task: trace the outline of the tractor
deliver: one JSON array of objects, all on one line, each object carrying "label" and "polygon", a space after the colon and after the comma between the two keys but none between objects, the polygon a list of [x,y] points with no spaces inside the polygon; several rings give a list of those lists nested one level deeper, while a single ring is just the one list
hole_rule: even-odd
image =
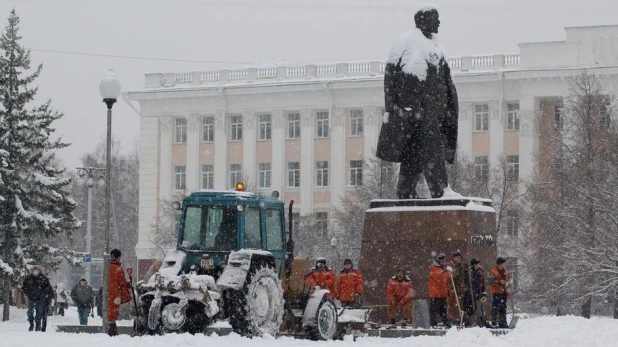
[{"label": "tractor", "polygon": [[364,323],[368,313],[362,310],[341,309],[336,302],[327,297],[328,290],[322,289],[309,294],[303,286],[308,264],[306,259],[294,259],[294,252],[292,211],[293,201],[289,204],[288,228],[286,232],[285,206],[275,191],[270,197],[244,191],[243,183],[239,183],[234,191],[203,190],[192,193],[175,207],[181,211],[176,248],[168,252],[158,273],[148,280],[137,283],[140,294],[140,311],[135,329],[140,333],[158,334],[170,332],[199,333],[218,320],[228,320],[233,331],[243,336],[255,336],[287,334],[325,340],[337,338],[342,332],[344,321],[347,328]]}]

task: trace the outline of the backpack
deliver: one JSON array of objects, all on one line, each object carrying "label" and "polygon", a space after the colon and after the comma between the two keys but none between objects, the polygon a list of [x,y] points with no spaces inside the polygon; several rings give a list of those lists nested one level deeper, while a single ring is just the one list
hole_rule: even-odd
[{"label": "backpack", "polygon": [[60,294],[61,297],[66,300],[67,298],[67,296],[65,292],[66,291],[62,291]]}]

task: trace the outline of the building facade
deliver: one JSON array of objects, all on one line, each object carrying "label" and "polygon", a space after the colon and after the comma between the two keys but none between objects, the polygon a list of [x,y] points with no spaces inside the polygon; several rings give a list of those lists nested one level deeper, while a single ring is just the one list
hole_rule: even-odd
[{"label": "building facade", "polygon": [[[200,189],[233,189],[236,181],[243,181],[253,190],[267,194],[274,190],[279,191],[284,201],[295,200],[296,212],[302,215],[314,213],[317,220],[327,223],[333,207],[338,206],[343,196],[363,182],[363,163],[374,156],[384,110],[383,81],[384,61],[311,65],[288,65],[187,73],[154,73],[145,75],[145,88],[125,94],[125,101],[140,105],[140,157],[139,240],[136,249],[141,269],[152,257],[152,224],[158,213],[159,201]],[[560,132],[562,99],[569,94],[569,79],[585,70],[598,76],[609,90],[618,90],[618,26],[566,28],[566,41],[521,43],[519,53],[448,58],[459,95],[460,112],[459,119],[458,152],[473,161],[479,171],[487,170],[501,158],[506,158],[511,175],[521,182],[543,168],[535,160],[544,149],[539,127],[553,127]]]}]

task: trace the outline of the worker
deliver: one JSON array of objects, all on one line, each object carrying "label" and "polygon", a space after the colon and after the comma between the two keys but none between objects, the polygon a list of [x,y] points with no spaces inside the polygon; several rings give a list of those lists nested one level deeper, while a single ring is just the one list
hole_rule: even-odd
[{"label": "worker", "polygon": [[316,291],[320,289],[325,289],[330,291],[325,295],[329,298],[336,298],[336,293],[335,286],[336,278],[334,273],[331,269],[326,266],[326,259],[321,257],[316,259],[316,264],[312,271],[307,275],[306,280],[306,284],[309,290],[309,294],[312,294]]},{"label": "worker", "polygon": [[510,274],[508,270],[506,270],[506,259],[502,257],[497,257],[496,266],[491,270],[490,281],[490,292],[492,295],[491,322],[494,327],[503,328],[508,328],[506,315],[507,311],[507,298],[510,293],[509,285],[511,284]]},{"label": "worker", "polygon": [[363,292],[363,280],[362,273],[357,269],[353,269],[353,263],[351,259],[344,259],[344,269],[340,271],[336,287],[337,299],[341,302],[343,307],[352,307],[357,308],[359,303],[359,299]]},{"label": "worker", "polygon": [[450,323],[447,316],[447,299],[449,295],[449,284],[451,281],[451,273],[453,269],[449,266],[446,265],[446,255],[441,252],[436,258],[430,268],[429,281],[430,315],[430,327],[438,327],[437,315],[439,316],[444,327],[450,327]]},{"label": "worker", "polygon": [[386,293],[388,304],[387,314],[390,324],[395,324],[396,320],[395,317],[398,309],[400,309],[404,327],[410,322],[411,316],[411,302],[413,298],[413,291],[412,282],[403,269],[397,269],[396,274],[388,282]]}]

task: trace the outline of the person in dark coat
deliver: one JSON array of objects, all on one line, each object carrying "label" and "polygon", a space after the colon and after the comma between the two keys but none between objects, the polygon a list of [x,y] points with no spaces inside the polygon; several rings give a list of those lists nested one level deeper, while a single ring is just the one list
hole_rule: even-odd
[{"label": "person in dark coat", "polygon": [[80,325],[88,325],[88,318],[89,314],[94,302],[94,297],[95,295],[93,289],[87,283],[86,279],[82,278],[79,283],[74,286],[71,292],[71,297],[73,301],[77,307]]},{"label": "person in dark coat", "polygon": [[485,284],[485,277],[484,270],[480,264],[480,262],[477,258],[473,258],[470,262],[470,280],[471,284],[470,289],[470,293],[466,296],[469,298],[466,302],[466,312],[470,319],[468,325],[473,325],[476,321],[480,327],[486,326],[485,321],[484,312],[481,306],[486,300],[487,296]]},{"label": "person in dark coat", "polygon": [[30,268],[30,274],[24,280],[22,289],[28,300],[28,308],[27,313],[29,324],[29,331],[46,331],[46,326],[47,304],[53,299],[53,289],[48,278],[44,274],[44,270],[41,266],[35,265]]},{"label": "person in dark coat", "polygon": [[415,14],[416,28],[410,32],[405,34],[393,45],[386,65],[384,81],[385,105],[385,113],[378,143],[376,157],[388,161],[401,163],[397,193],[400,199],[417,198],[416,187],[421,175],[425,176],[431,196],[435,198],[443,196],[448,183],[445,161],[452,165],[455,159],[458,124],[458,103],[457,94],[443,50],[436,41],[436,35],[440,24],[438,10],[430,6],[426,6]]}]

